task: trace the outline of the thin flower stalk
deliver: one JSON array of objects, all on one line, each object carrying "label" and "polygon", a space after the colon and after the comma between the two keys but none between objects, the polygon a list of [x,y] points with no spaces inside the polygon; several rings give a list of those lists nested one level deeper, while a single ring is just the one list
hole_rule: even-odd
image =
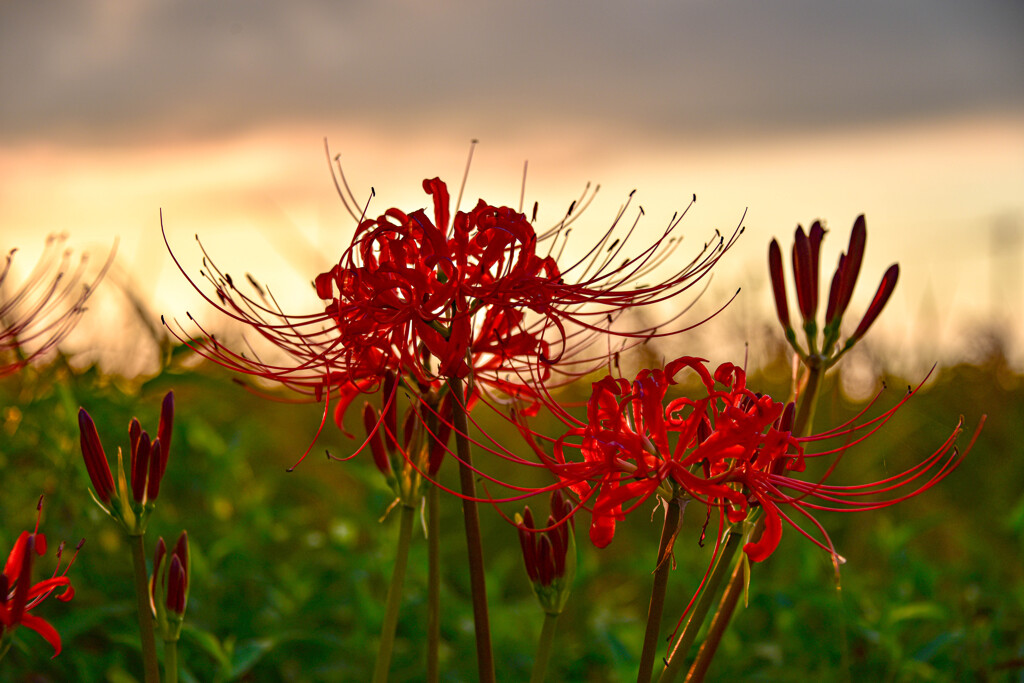
[{"label": "thin flower stalk", "polygon": [[400,606],[415,513],[416,509],[402,504],[400,514],[398,539],[396,547],[396,557],[385,603],[385,613],[373,676],[374,683],[384,683],[388,678]]},{"label": "thin flower stalk", "polygon": [[426,683],[437,683],[440,678],[440,663],[439,659],[440,641],[441,605],[440,596],[441,582],[440,559],[440,488],[432,485],[428,487],[426,512],[427,518],[428,561],[427,636]]},{"label": "thin flower stalk", "polygon": [[723,550],[714,565],[714,569],[703,588],[699,589],[700,598],[692,608],[685,626],[675,641],[664,668],[658,679],[658,683],[672,683],[680,671],[704,621],[712,603],[725,576],[734,570],[733,560],[739,545],[741,534],[730,532]]},{"label": "thin flower stalk", "polygon": [[470,443],[467,436],[469,431],[467,416],[466,400],[461,379],[453,378],[448,381],[449,390],[453,398],[453,427],[459,464],[459,475],[466,540],[474,617],[474,628],[479,678],[482,683],[494,683],[495,672],[491,642],[482,543]]},{"label": "thin flower stalk", "polygon": [[672,565],[672,551],[683,520],[683,509],[678,499],[672,498],[664,506],[665,518],[655,567],[646,625],[637,678],[638,683],[649,683],[653,674],[656,654],[660,640],[659,636],[669,575]]}]

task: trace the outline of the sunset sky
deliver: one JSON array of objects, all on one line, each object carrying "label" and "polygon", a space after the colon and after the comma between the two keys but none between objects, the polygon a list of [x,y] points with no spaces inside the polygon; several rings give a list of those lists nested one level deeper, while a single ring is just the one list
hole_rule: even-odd
[{"label": "sunset sky", "polygon": [[48,232],[68,232],[75,247],[101,253],[120,237],[116,283],[130,288],[156,315],[214,317],[189,290],[163,248],[158,215],[162,208],[170,244],[188,269],[200,270],[196,232],[224,270],[256,274],[297,306],[317,306],[307,283],[339,256],[353,225],[334,193],[324,154],[324,137],[340,156],[357,197],[376,189],[372,216],[395,204],[410,210],[426,205],[421,179],[439,175],[457,188],[472,138],[478,140],[463,207],[483,197],[492,203],[518,206],[524,161],[529,161],[526,202],[539,201],[541,224],[555,223],[589,180],[603,186],[580,229],[601,233],[632,189],[645,211],[644,224],[654,236],[695,193],[699,200],[682,225],[694,245],[745,220],[746,234],[717,271],[710,295],[745,288],[737,311],[772,313],[764,276],[767,242],[776,235],[787,249],[795,226],[821,218],[829,224],[822,269],[829,273],[858,213],[867,214],[869,247],[854,307],[863,309],[887,264],[901,262],[901,280],[880,335],[897,344],[923,337],[935,357],[964,351],[979,320],[1024,318],[1024,5],[1013,0],[822,3],[809,0],[652,2],[277,2],[180,0],[131,4],[108,0],[101,2],[7,3],[0,11],[0,246],[22,248],[26,269]]}]

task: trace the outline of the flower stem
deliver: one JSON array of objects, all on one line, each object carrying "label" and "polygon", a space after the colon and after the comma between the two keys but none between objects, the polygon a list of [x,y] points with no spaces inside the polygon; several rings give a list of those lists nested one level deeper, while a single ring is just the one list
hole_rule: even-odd
[{"label": "flower stem", "polygon": [[808,372],[808,376],[803,389],[798,398],[798,407],[792,430],[793,435],[798,437],[807,436],[811,432],[818,395],[824,371],[821,359],[817,356],[811,356],[805,361]]},{"label": "flower stem", "polygon": [[741,539],[741,533],[729,533],[721,555],[697,603],[694,607],[689,620],[680,635],[669,657],[668,663],[658,679],[658,683],[671,683],[678,674],[685,662],[688,653],[705,619],[715,595],[725,576],[732,568],[732,561]]},{"label": "flower stem", "polygon": [[543,683],[551,657],[554,637],[559,614],[545,613],[545,618],[537,648],[530,683]]},{"label": "flower stem", "polygon": [[9,631],[4,631],[3,635],[0,638],[0,660],[2,660],[12,646],[13,640]]},{"label": "flower stem", "polygon": [[459,468],[461,491],[464,497],[462,502],[465,524],[475,629],[477,657],[480,683],[493,683],[495,679],[488,614],[479,514],[475,500],[476,493],[469,438],[465,397],[462,380],[458,378],[448,378],[448,385],[453,394],[453,424],[458,458],[460,462]]},{"label": "flower stem", "polygon": [[427,668],[426,677],[427,683],[436,683],[439,679],[440,614],[440,489],[432,484],[429,488],[427,495],[428,557],[428,614],[427,625],[428,635]]},{"label": "flower stem", "polygon": [[406,570],[415,512],[415,508],[401,505],[401,514],[399,524],[399,533],[394,566],[386,600],[385,615],[382,628],[373,678],[374,683],[382,683],[387,680],[390,666],[405,574]]},{"label": "flower stem", "polygon": [[[717,611],[709,627],[708,633],[686,678],[684,683],[700,683],[704,678],[713,658],[733,612],[743,591],[743,561],[737,561],[730,581],[723,594]],[[756,527],[764,526],[759,523]]]},{"label": "flower stem", "polygon": [[164,643],[164,683],[177,683],[178,677],[177,640],[166,640]]},{"label": "flower stem", "polygon": [[132,552],[135,590],[137,601],[137,612],[139,624],[141,645],[144,667],[144,677],[145,683],[156,683],[160,681],[156,648],[154,622],[150,605],[143,535],[137,534],[128,536]]},{"label": "flower stem", "polygon": [[659,635],[669,572],[671,567],[670,555],[682,521],[683,511],[677,500],[673,497],[667,504],[663,529],[660,542],[649,607],[648,616],[637,678],[638,683],[649,683],[653,672],[654,660],[659,644]]}]

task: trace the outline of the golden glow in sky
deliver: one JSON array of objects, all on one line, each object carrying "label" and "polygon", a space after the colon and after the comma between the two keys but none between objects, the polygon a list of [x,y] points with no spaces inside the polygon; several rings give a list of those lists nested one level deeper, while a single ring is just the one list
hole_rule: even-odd
[{"label": "golden glow in sky", "polygon": [[[743,286],[740,309],[770,316],[763,255],[773,235],[787,246],[795,225],[823,218],[835,234],[826,239],[822,271],[829,271],[858,212],[868,216],[869,248],[854,306],[865,307],[880,274],[893,260],[902,263],[901,282],[879,334],[897,340],[924,330],[937,334],[936,349],[956,344],[966,325],[991,316],[996,306],[1013,305],[1013,293],[996,294],[1001,283],[1021,285],[1013,274],[994,272],[993,252],[1013,260],[990,241],[999,225],[1024,223],[1024,124],[993,117],[759,139],[706,141],[674,146],[650,144],[602,146],[586,135],[481,141],[476,149],[462,207],[482,196],[490,202],[518,206],[524,160],[528,160],[526,211],[538,201],[540,225],[555,224],[589,179],[602,185],[598,198],[578,225],[574,242],[584,248],[605,229],[631,189],[645,212],[641,225],[651,240],[695,192],[699,199],[683,222],[683,234],[697,247],[718,228],[729,232],[746,212],[746,234],[717,269],[712,291],[724,293]],[[341,254],[353,226],[331,184],[319,130],[279,128],[192,144],[96,148],[31,145],[5,149],[0,159],[0,218],[6,240],[30,254],[48,232],[70,232],[74,244],[100,251],[119,237],[117,282],[132,289],[154,316],[183,317],[187,309],[210,325],[212,315],[171,262],[160,236],[159,211],[163,210],[168,237],[183,265],[196,277],[202,260],[193,236],[197,234],[223,271],[254,274],[282,300],[303,308],[319,305],[307,283]],[[469,147],[468,141],[345,130],[331,132],[332,152],[339,152],[355,195],[368,198],[371,185],[377,191],[369,212],[374,215],[393,205],[411,210],[427,204],[419,181],[440,174],[456,193]]]}]

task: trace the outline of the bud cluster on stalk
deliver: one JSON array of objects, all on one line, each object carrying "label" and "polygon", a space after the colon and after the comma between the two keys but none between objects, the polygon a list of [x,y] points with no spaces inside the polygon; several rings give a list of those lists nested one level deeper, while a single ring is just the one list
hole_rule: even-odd
[{"label": "bud cluster on stalk", "polygon": [[188,598],[190,583],[190,555],[188,549],[187,533],[183,530],[170,555],[167,554],[167,548],[163,538],[159,538],[154,557],[153,574],[150,580],[150,605],[158,627],[164,641],[175,641],[179,639]]},{"label": "bud cluster on stalk", "polygon": [[168,392],[163,400],[160,419],[156,438],[151,439],[136,418],[132,418],[129,427],[130,455],[128,473],[125,472],[122,450],[118,447],[116,484],[94,422],[85,408],[80,408],[78,416],[82,454],[94,490],[93,496],[98,505],[113,518],[118,521],[129,535],[143,534],[159,493],[169,454],[173,423],[174,401],[173,392]]},{"label": "bud cluster on stalk", "polygon": [[802,319],[807,348],[801,347],[790,319],[783,267],[782,252],[777,240],[773,239],[769,248],[769,270],[778,318],[784,329],[787,340],[801,358],[819,357],[826,367],[831,366],[865,334],[884,308],[894,290],[899,274],[899,264],[892,264],[885,272],[870,305],[853,333],[840,346],[841,322],[850,303],[860,270],[866,242],[866,220],[861,214],[853,226],[847,251],[841,255],[831,282],[819,347],[819,328],[817,320],[821,245],[826,231],[817,220],[806,234],[801,225],[796,229],[792,253],[792,266],[799,311]]},{"label": "bud cluster on stalk", "polygon": [[551,512],[544,527],[537,527],[529,506],[525,507],[522,514],[516,513],[515,519],[527,573],[542,609],[548,614],[557,615],[561,613],[569,597],[576,570],[576,548],[572,514],[573,507],[561,490],[552,491],[550,502]]},{"label": "bud cluster on stalk", "polygon": [[453,411],[451,393],[440,399],[436,391],[430,391],[417,397],[406,409],[400,430],[398,424],[398,409],[399,381],[393,372],[387,372],[383,380],[381,395],[384,409],[380,412],[368,402],[364,404],[362,416],[367,441],[375,466],[382,473],[401,504],[410,507],[420,506],[422,476],[434,477],[439,469],[447,449],[447,445],[452,429]]}]

